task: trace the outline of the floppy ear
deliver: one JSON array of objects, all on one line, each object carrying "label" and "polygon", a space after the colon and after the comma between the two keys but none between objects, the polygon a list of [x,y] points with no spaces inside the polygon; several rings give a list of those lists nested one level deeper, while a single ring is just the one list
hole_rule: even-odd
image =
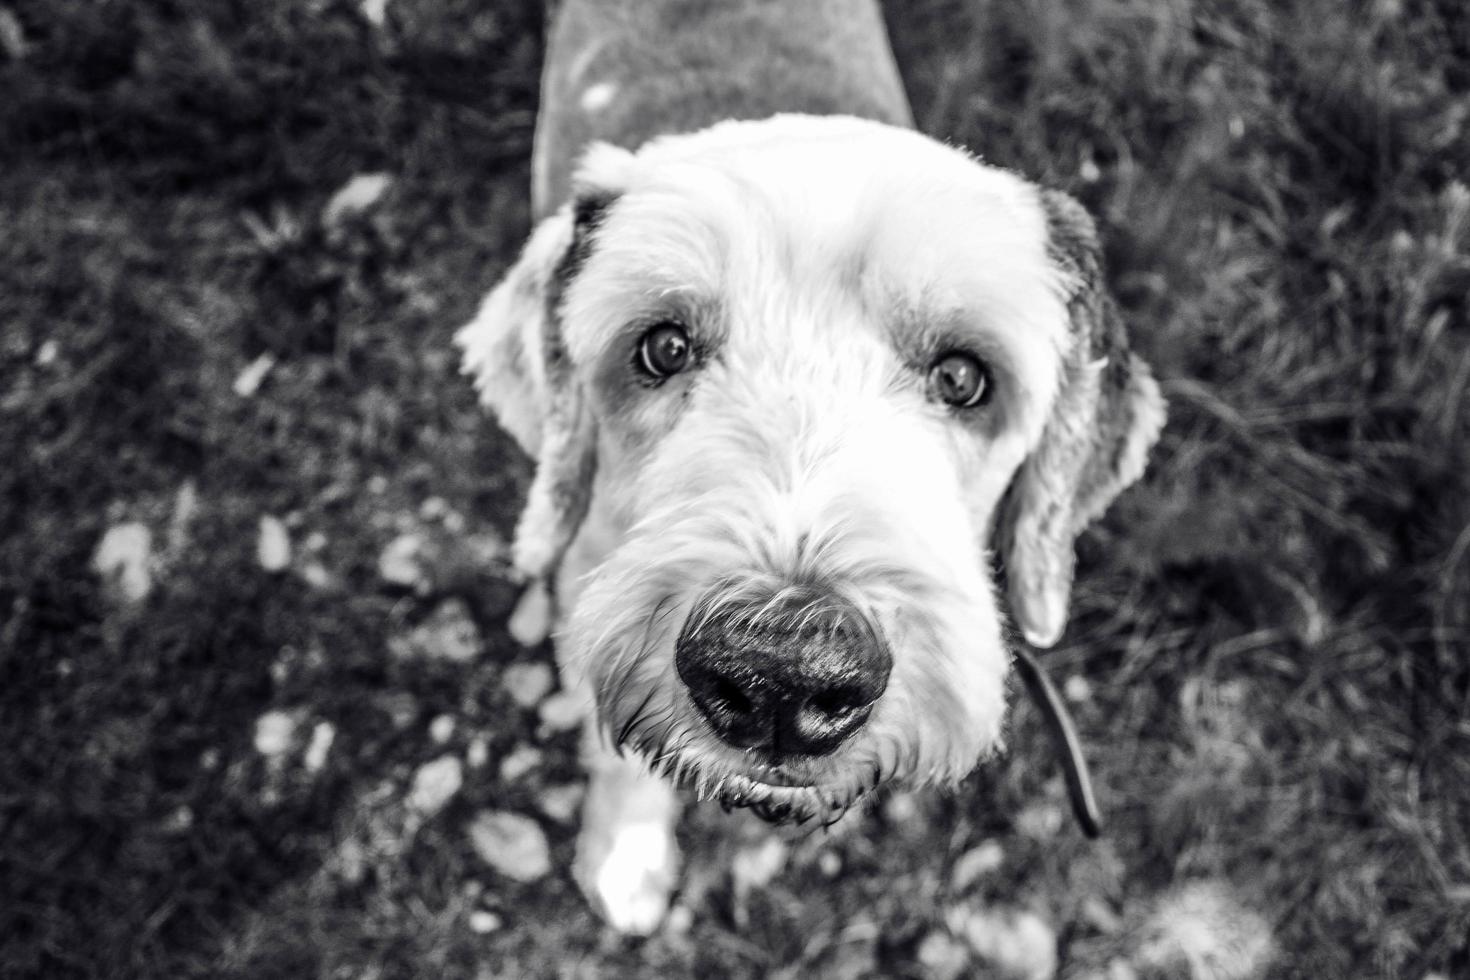
[{"label": "floppy ear", "polygon": [[1165,420],[1165,404],[1147,364],[1129,351],[1123,323],[1103,281],[1101,258],[1094,224],[1083,207],[1064,193],[1043,190],[1040,197],[1047,216],[1051,257],[1075,285],[1068,301],[1071,337],[1059,393],[1038,445],[1023,464],[1010,489],[1000,536],[1012,612],[1027,641],[1037,647],[1053,646],[1064,632],[1075,564],[1074,539],[1127,487],[1142,476],[1149,448],[1155,443]]},{"label": "floppy ear", "polygon": [[512,557],[517,571],[531,579],[545,579],[554,574],[588,510],[596,464],[596,426],[566,346],[562,328],[562,295],[591,250],[595,231],[620,191],[631,154],[605,145],[590,150],[577,176],[573,200],[540,222],[514,265],[484,300],[476,317],[456,334],[455,341],[463,352],[463,371],[472,375],[481,399],[508,433],[536,460],[536,473],[515,532]]}]

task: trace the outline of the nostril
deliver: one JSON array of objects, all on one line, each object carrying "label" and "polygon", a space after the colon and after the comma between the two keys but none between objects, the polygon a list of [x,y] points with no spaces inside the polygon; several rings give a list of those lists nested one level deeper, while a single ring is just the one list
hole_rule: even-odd
[{"label": "nostril", "polygon": [[711,694],[711,701],[717,704],[726,712],[736,715],[745,715],[751,713],[755,707],[751,699],[743,689],[727,677],[718,677],[715,682]]},{"label": "nostril", "polygon": [[837,719],[847,715],[869,702],[854,688],[843,687],[820,692],[809,698],[807,704],[809,708],[822,715]]}]

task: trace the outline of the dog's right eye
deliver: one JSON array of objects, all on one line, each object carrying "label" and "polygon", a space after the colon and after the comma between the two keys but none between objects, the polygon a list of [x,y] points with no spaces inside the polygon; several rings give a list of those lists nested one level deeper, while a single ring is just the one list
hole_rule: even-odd
[{"label": "dog's right eye", "polygon": [[672,322],[664,322],[654,326],[644,333],[639,343],[636,362],[639,369],[652,378],[663,379],[686,370],[692,361],[692,346],[687,332],[683,326]]}]

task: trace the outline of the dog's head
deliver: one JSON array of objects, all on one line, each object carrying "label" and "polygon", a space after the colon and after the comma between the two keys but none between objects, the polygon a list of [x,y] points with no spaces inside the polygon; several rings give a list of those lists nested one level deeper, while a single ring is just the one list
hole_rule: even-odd
[{"label": "dog's head", "polygon": [[585,582],[559,640],[594,681],[600,724],[613,740],[684,783],[772,818],[838,815],[880,780],[957,780],[999,742],[1010,661],[992,581],[992,548],[1006,570],[1010,612],[1031,644],[1050,646],[1063,632],[1072,578],[1074,539],[1140,471],[1163,420],[1163,403],[1146,366],[1133,354],[1102,283],[1093,223],[1077,203],[913,132],[847,118],[784,116],[656,140],[635,153],[595,145],[582,161],[573,201],[539,225],[521,257],[459,338],[484,401],[539,465],[516,540],[516,562],[529,576],[550,576],[590,507],[616,543]]}]

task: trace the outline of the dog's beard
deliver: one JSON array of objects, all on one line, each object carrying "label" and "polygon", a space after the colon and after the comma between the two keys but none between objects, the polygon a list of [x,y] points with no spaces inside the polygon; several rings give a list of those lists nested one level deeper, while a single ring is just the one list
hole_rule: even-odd
[{"label": "dog's beard", "polygon": [[[774,756],[762,749],[737,749],[721,741],[695,707],[673,664],[677,635],[702,594],[718,583],[730,581],[731,569],[751,567],[751,559],[729,528],[711,526],[718,518],[664,515],[637,527],[592,576],[577,603],[563,641],[592,682],[602,737],[616,750],[638,756],[656,774],[728,808],[746,808],[770,822],[825,825],[840,819],[876,788],[889,783],[915,785],[958,781],[996,744],[1004,705],[1005,655],[999,650],[1000,632],[988,583],[979,577],[957,584],[896,561],[891,551],[850,533],[832,548],[808,547],[826,560],[823,568],[804,570],[826,581],[842,582],[846,593],[876,614],[895,651],[892,678],[866,726],[829,756]],[[742,577],[778,579],[782,576],[755,570]]]}]

